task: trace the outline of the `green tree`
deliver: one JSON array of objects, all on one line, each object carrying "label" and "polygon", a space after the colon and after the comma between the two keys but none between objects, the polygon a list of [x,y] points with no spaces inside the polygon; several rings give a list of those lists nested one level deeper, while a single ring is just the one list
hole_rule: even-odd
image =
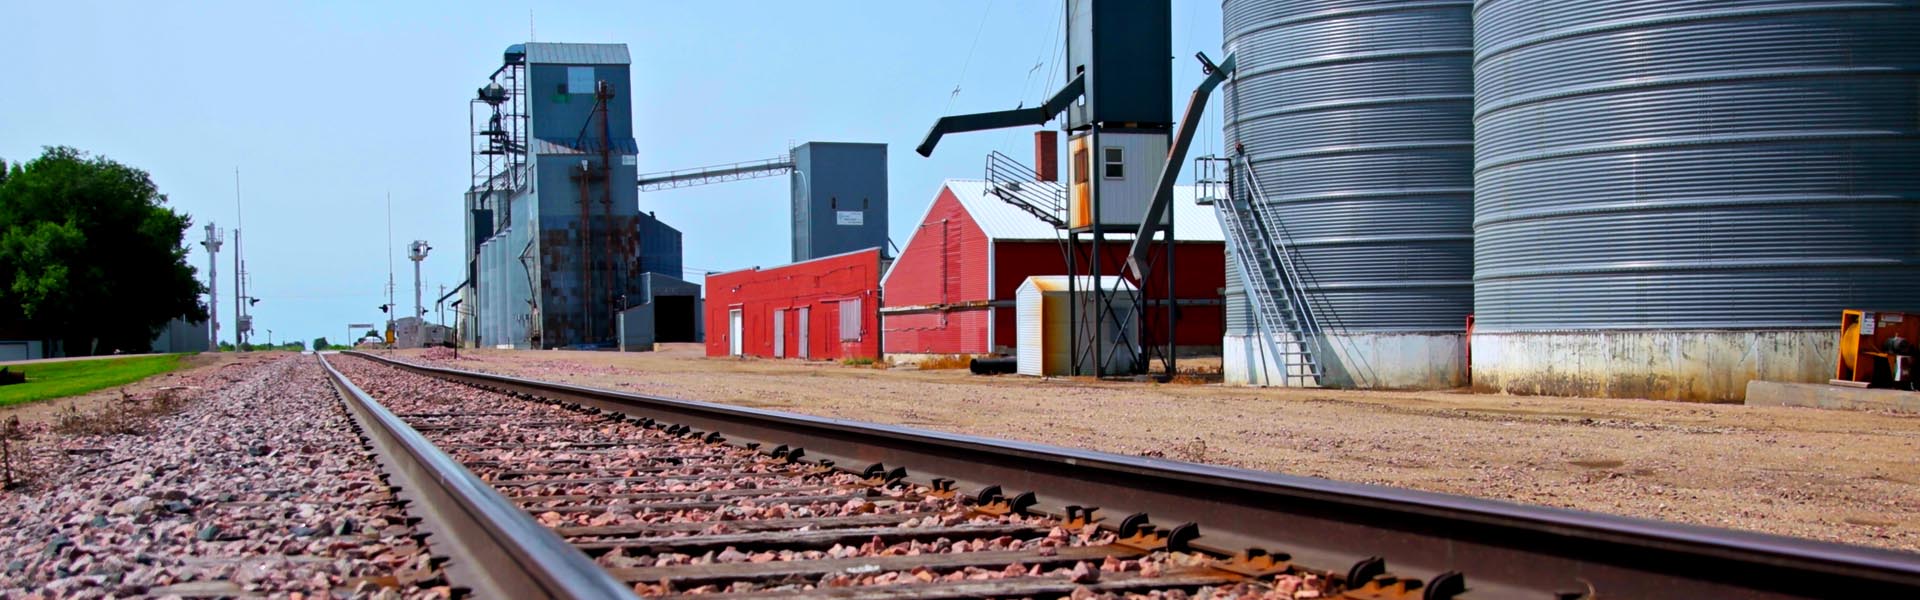
[{"label": "green tree", "polygon": [[186,261],[187,249],[183,241],[191,219],[166,206],[167,200],[144,171],[67,147],[48,147],[39,158],[11,166],[0,185],[0,321],[18,322],[37,335],[62,340],[66,354],[75,355],[149,351],[151,340],[172,318],[204,319],[208,317],[199,297],[205,290]]},{"label": "green tree", "polygon": [[325,350],[330,348],[330,345],[326,337],[322,336],[314,339],[311,344],[312,349],[316,351]]}]

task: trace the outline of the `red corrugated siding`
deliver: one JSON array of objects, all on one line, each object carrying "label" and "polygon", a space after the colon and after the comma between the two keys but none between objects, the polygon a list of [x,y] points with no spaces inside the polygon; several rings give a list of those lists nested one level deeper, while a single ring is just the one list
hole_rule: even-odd
[{"label": "red corrugated siding", "polygon": [[[706,279],[707,355],[727,356],[730,343],[729,312],[736,308],[742,309],[742,351],[749,356],[773,357],[773,317],[776,310],[785,309],[785,357],[799,357],[799,308],[808,307],[809,359],[830,360],[853,357],[879,358],[880,348],[878,310],[879,249],[873,249],[778,267],[709,275]],[[862,331],[858,341],[841,341],[839,327],[840,301],[857,298],[862,302]]]},{"label": "red corrugated siding", "polygon": [[[994,300],[1013,301],[1019,285],[1028,277],[1039,275],[1065,275],[1067,270],[1061,244],[1053,242],[1001,242],[995,244]],[[1220,290],[1224,285],[1224,245],[1219,243],[1182,243],[1175,251],[1175,259],[1179,262],[1175,284],[1180,300],[1218,301],[1222,298]],[[1183,346],[1207,346],[1220,344],[1224,333],[1224,307],[1216,305],[1180,307],[1176,343]],[[1009,349],[1016,348],[1015,312],[1009,308],[995,310],[995,347]],[[1109,242],[1102,251],[1103,275],[1115,274],[1124,262],[1122,258],[1129,248],[1127,243]],[[1163,331],[1165,326],[1165,309],[1155,306],[1146,311],[1144,325]],[[1147,287],[1150,294],[1161,295],[1165,279],[1163,270]],[[1164,246],[1157,246],[1152,254],[1155,265],[1165,265]],[[1082,256],[1087,257],[1089,245],[1082,245]]]},{"label": "red corrugated siding", "polygon": [[[890,307],[949,305],[988,300],[989,294],[987,275],[987,239],[950,190],[943,188],[926,217],[918,226],[897,259],[884,290],[886,305]],[[933,353],[974,354],[988,352],[986,334],[988,320],[985,310],[960,310],[941,313],[896,314],[884,317],[886,353]]]},{"label": "red corrugated siding", "polygon": [[888,353],[924,354],[983,354],[989,351],[986,343],[987,311],[982,309],[936,313],[893,314],[885,317],[886,328],[885,343]]}]

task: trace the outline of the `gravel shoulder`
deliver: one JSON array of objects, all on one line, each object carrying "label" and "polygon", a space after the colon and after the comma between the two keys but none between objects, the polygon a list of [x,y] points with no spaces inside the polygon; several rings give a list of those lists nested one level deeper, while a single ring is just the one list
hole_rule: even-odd
[{"label": "gravel shoulder", "polygon": [[0,494],[0,597],[256,596],[295,597],[430,597],[447,593],[434,587],[437,577],[391,489],[380,480],[377,469],[313,357],[281,353],[221,361],[182,375],[171,388],[157,381],[148,389],[72,404],[90,413],[151,415],[139,421],[111,420],[126,433],[67,433],[45,422],[28,422],[22,429],[28,439],[12,441],[11,452],[28,447],[30,483]]},{"label": "gravel shoulder", "polygon": [[[461,360],[429,361],[462,368],[676,397],[1311,476],[1915,551],[1920,551],[1920,446],[1920,418],[1893,414],[1612,399],[1527,397],[1440,392],[1393,392],[1243,388],[1214,385],[1168,385],[971,376],[963,371],[886,370],[790,361],[705,358],[696,344],[650,353],[460,351]],[[398,351],[417,359],[421,351]]]}]

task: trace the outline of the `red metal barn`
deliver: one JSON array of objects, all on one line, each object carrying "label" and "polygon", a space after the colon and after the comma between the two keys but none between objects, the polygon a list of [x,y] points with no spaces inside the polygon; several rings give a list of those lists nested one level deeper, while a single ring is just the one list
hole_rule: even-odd
[{"label": "red metal barn", "polygon": [[[948,179],[881,282],[886,305],[881,309],[886,354],[901,358],[939,354],[1010,354],[1016,345],[1014,302],[1016,288],[1030,275],[1067,275],[1064,232],[987,192],[985,181]],[[1177,321],[1176,343],[1186,350],[1218,350],[1224,331],[1224,240],[1211,207],[1196,205],[1192,186],[1177,186],[1175,197]],[[1130,243],[1130,233],[1116,234],[1102,250],[1103,274],[1117,274]],[[1166,306],[1152,305],[1145,312],[1143,326],[1165,331]],[[1164,295],[1164,270],[1146,285],[1150,294]],[[1166,265],[1164,244],[1155,250],[1156,265]],[[1082,244],[1082,257],[1090,252],[1089,244]]]},{"label": "red metal barn", "polygon": [[756,268],[707,275],[707,356],[735,355],[823,360],[854,358],[879,359],[881,347],[877,310],[879,302],[879,278],[883,268],[880,249],[873,248],[764,269]]}]

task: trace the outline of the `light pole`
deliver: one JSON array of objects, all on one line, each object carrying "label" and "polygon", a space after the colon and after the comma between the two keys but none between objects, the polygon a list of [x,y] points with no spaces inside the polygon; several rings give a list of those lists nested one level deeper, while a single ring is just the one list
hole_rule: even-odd
[{"label": "light pole", "polygon": [[217,352],[219,331],[217,280],[217,254],[224,243],[223,236],[211,221],[204,228],[206,236],[201,243],[208,253],[209,257],[208,304],[209,326],[209,351]]},{"label": "light pole", "polygon": [[268,335],[269,340],[268,349],[272,350],[274,346],[273,339],[273,330],[269,329],[265,329]]},{"label": "light pole", "polygon": [[431,249],[430,245],[424,240],[415,240],[409,245],[408,256],[414,266],[415,309],[413,313],[415,327],[410,342],[413,347],[420,347],[424,345],[425,322],[424,317],[426,311],[423,304],[422,295],[423,291],[421,273],[422,263]]}]

